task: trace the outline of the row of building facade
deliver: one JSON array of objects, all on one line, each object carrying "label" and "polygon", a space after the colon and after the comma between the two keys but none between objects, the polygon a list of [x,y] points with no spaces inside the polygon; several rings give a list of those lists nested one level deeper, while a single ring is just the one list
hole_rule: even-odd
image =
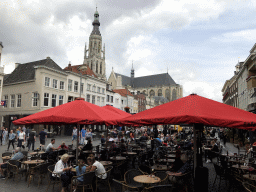
[{"label": "row of building facade", "polygon": [[[0,107],[0,125],[11,129],[14,128],[12,121],[65,103],[73,101],[78,97],[82,97],[86,101],[100,106],[111,105],[124,111],[129,109],[129,113],[137,113],[153,107],[182,97],[183,93],[182,86],[176,83],[168,73],[159,74],[142,77],[134,77],[135,71],[132,66],[131,77],[119,74],[112,71],[108,79],[106,77],[105,48],[102,42],[102,37],[99,28],[100,24],[98,11],[96,10],[92,24],[93,28],[89,38],[89,48],[85,45],[83,65],[71,65],[71,62],[63,69],[49,57],[41,60],[20,64],[16,62],[14,71],[9,74],[4,74],[4,69],[0,66],[0,96],[3,106]],[[0,41],[0,63],[3,46]]]},{"label": "row of building facade", "polygon": [[254,44],[254,45],[251,49],[248,56],[245,61],[241,62],[238,62],[235,67],[234,75],[230,79],[226,81],[222,89],[223,101],[223,103],[242,109],[251,112],[256,113],[256,44]]}]

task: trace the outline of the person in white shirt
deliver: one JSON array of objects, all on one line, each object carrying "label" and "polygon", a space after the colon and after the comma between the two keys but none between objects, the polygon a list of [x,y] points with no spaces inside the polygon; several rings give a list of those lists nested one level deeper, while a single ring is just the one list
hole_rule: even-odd
[{"label": "person in white shirt", "polygon": [[3,145],[6,145],[7,143],[8,129],[6,128],[3,132]]},{"label": "person in white shirt", "polygon": [[25,134],[21,128],[18,138],[19,138],[18,142],[18,146],[16,147],[22,147],[24,150],[25,146],[24,148],[25,136]]},{"label": "person in white shirt", "polygon": [[68,154],[63,154],[65,155],[62,155],[61,159],[56,163],[52,176],[55,177],[61,177],[62,184],[62,188],[61,192],[65,192],[65,190],[71,182],[72,175],[68,174],[71,171],[69,170],[73,167],[68,167],[67,163],[69,159],[69,158]]},{"label": "person in white shirt", "polygon": [[87,161],[88,167],[87,166],[88,171],[95,171],[95,175],[98,177],[102,179],[106,179],[107,177],[106,171],[104,167],[100,162],[95,160],[95,156],[94,154],[90,154],[88,158],[87,157]]},{"label": "person in white shirt", "polygon": [[74,127],[72,135],[72,144],[73,146],[73,141],[76,140],[77,140],[78,132],[76,127]]},{"label": "person in white shirt", "polygon": [[55,144],[55,139],[51,139],[51,144],[50,142],[46,148],[46,151],[44,152],[49,153],[55,150],[55,147],[54,149],[53,144]]}]

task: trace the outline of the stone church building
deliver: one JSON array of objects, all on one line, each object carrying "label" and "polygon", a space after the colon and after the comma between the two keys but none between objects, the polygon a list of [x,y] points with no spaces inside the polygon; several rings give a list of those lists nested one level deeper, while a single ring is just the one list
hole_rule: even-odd
[{"label": "stone church building", "polygon": [[147,76],[137,77],[135,77],[135,71],[132,66],[130,77],[117,73],[115,73],[113,69],[109,77],[108,82],[112,85],[113,89],[121,89],[125,88],[129,89],[129,91],[136,95],[142,93],[147,96],[152,97],[157,100],[165,98],[166,99],[164,102],[172,101],[177,99],[183,97],[183,90],[182,86],[176,83],[168,73],[159,74]]}]

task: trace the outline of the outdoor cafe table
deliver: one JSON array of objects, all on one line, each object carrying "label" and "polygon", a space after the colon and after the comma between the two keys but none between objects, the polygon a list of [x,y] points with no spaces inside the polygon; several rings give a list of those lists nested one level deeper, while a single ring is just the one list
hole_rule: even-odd
[{"label": "outdoor cafe table", "polygon": [[[174,163],[175,161],[175,159],[167,159],[168,163]],[[166,162],[166,159],[160,159],[159,162]]]},{"label": "outdoor cafe table", "polygon": [[150,167],[156,171],[167,171],[168,169],[167,165],[152,165],[154,166]]},{"label": "outdoor cafe table", "polygon": [[170,154],[166,156],[171,159],[175,159],[176,155],[174,154]]},{"label": "outdoor cafe table", "polygon": [[110,157],[110,161],[111,160],[121,161],[126,159],[126,157],[120,156],[113,156],[115,157]]},{"label": "outdoor cafe table", "polygon": [[135,152],[122,152],[123,155],[134,156],[132,155],[137,155],[137,153]]},{"label": "outdoor cafe table", "polygon": [[31,156],[40,155],[46,153],[44,151],[40,151],[38,152],[31,152],[30,154]]},{"label": "outdoor cafe table", "polygon": [[[76,156],[68,154],[68,156],[69,158],[74,157]],[[57,157],[61,158],[63,156],[61,155]]]},{"label": "outdoor cafe table", "polygon": [[256,175],[254,174],[244,174],[243,176],[244,178],[252,181],[256,181]]},{"label": "outdoor cafe table", "polygon": [[96,153],[96,151],[95,150],[91,151],[92,150],[85,150],[87,151],[83,151],[83,153],[88,153],[86,154],[92,153]]},{"label": "outdoor cafe table", "polygon": [[104,166],[109,166],[113,164],[113,162],[109,161],[98,161]]},{"label": "outdoor cafe table", "polygon": [[46,162],[43,160],[26,160],[28,161],[24,161],[21,163],[28,165],[35,165]]},{"label": "outdoor cafe table", "polygon": [[11,156],[6,156],[2,157],[3,161],[3,163],[11,159]]},{"label": "outdoor cafe table", "polygon": [[254,168],[253,167],[241,165],[242,166],[236,165],[232,165],[233,169],[234,168],[245,170],[251,169],[254,170]]},{"label": "outdoor cafe table", "polygon": [[152,176],[148,175],[138,175],[140,176],[135,176],[134,179],[135,182],[143,183],[144,187],[148,186],[148,185],[160,182],[161,180],[160,178],[155,176],[154,179]]}]

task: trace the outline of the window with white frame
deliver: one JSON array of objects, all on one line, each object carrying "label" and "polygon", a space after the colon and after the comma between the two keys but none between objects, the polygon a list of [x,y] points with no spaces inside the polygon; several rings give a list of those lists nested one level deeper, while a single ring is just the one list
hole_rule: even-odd
[{"label": "window with white frame", "polygon": [[17,97],[17,107],[21,107],[21,94],[18,94]]},{"label": "window with white frame", "polygon": [[97,87],[97,92],[100,93],[100,87]]},{"label": "window with white frame", "polygon": [[105,89],[103,87],[102,89],[102,94],[106,93],[105,92]]},{"label": "window with white frame", "polygon": [[35,92],[33,93],[32,106],[34,107],[38,106],[39,94],[40,93]]},{"label": "window with white frame", "polygon": [[113,103],[113,96],[111,96],[111,103]]},{"label": "window with white frame", "polygon": [[92,87],[92,91],[95,92],[96,90],[96,86],[95,85]]},{"label": "window with white frame", "polygon": [[56,106],[56,102],[57,96],[56,94],[52,94],[52,107],[55,107]]},{"label": "window with white frame", "polygon": [[78,92],[78,81],[75,81],[74,84],[74,92]]},{"label": "window with white frame", "polygon": [[64,90],[64,81],[60,81],[60,89],[63,90]]},{"label": "window with white frame", "polygon": [[102,102],[101,106],[104,106],[105,105],[104,100],[105,102],[105,98],[103,97],[102,96],[102,101],[100,102]]},{"label": "window with white frame", "polygon": [[2,87],[2,80],[0,80],[0,87]]},{"label": "window with white frame", "polygon": [[62,105],[64,102],[64,96],[63,95],[59,95],[59,105]]},{"label": "window with white frame", "polygon": [[95,104],[95,96],[93,94],[92,99],[92,104]]},{"label": "window with white frame", "polygon": [[7,108],[8,106],[8,95],[5,95],[4,98],[5,102],[5,106],[3,107]]},{"label": "window with white frame", "polygon": [[50,78],[49,77],[45,77],[45,86],[48,87],[50,86]]},{"label": "window with white frame", "polygon": [[87,84],[87,90],[90,91],[91,91],[91,85],[89,84]]},{"label": "window with white frame", "polygon": [[14,108],[15,106],[15,95],[11,95],[11,106],[9,107]]},{"label": "window with white frame", "polygon": [[87,102],[90,102],[90,96],[91,95],[87,94],[87,100],[86,98]]},{"label": "window with white frame", "polygon": [[72,96],[68,96],[68,102],[72,102],[74,99]]},{"label": "window with white frame", "polygon": [[73,80],[69,79],[68,80],[68,91],[72,91],[72,86]]},{"label": "window with white frame", "polygon": [[49,105],[49,93],[44,93],[44,106],[48,107]]},{"label": "window with white frame", "polygon": [[83,88],[84,90],[83,86],[84,88],[84,83],[81,83],[80,88],[81,93],[83,93]]},{"label": "window with white frame", "polygon": [[57,89],[57,85],[58,81],[59,80],[53,79],[53,83],[52,87]]},{"label": "window with white frame", "polygon": [[97,105],[100,105],[100,97],[97,97]]},{"label": "window with white frame", "polygon": [[110,95],[107,95],[107,99],[106,102],[109,102],[110,98]]}]

